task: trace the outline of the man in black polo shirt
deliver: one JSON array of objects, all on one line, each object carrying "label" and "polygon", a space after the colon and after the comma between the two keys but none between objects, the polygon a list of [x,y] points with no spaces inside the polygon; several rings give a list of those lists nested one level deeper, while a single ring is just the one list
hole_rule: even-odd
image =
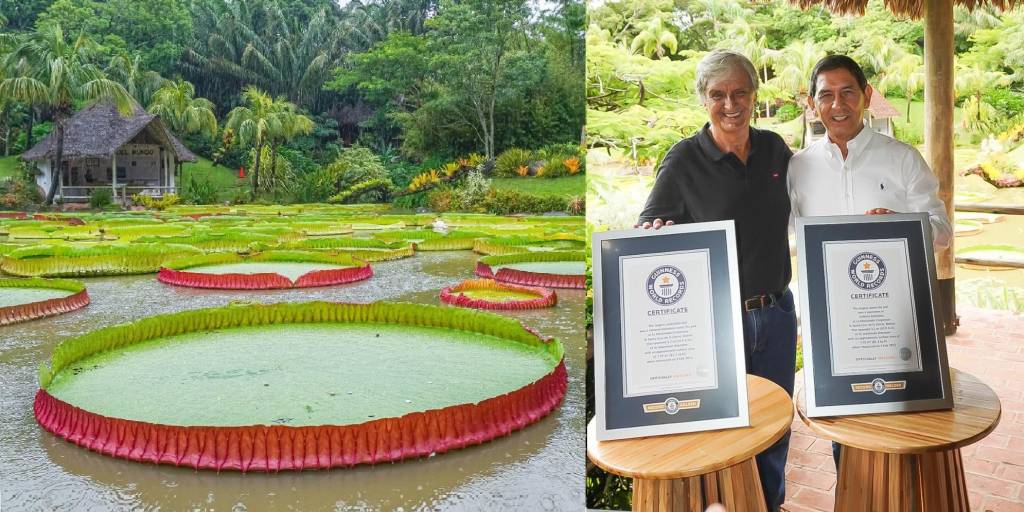
[{"label": "man in black polo shirt", "polygon": [[[653,189],[641,214],[638,226],[657,229],[663,225],[733,219],[735,223],[739,259],[747,372],[774,381],[792,396],[795,369],[796,322],[792,293],[787,289],[791,276],[788,236],[790,205],[786,182],[787,166],[792,153],[778,134],[749,127],[758,82],[757,73],[748,59],[734,51],[717,50],[710,53],[698,64],[696,89],[709,115],[709,121],[698,134],[674,144],[662,161]],[[777,510],[785,500],[785,467],[790,437],[788,433],[778,442],[756,458],[768,510]]]}]

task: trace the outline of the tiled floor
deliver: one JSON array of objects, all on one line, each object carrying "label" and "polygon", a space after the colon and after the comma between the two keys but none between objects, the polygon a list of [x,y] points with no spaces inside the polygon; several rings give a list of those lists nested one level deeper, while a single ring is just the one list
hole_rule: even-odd
[{"label": "tiled floor", "polygon": [[[961,307],[958,311],[961,317],[961,324],[956,335],[947,338],[947,347],[951,366],[974,375],[991,387],[999,396],[1002,406],[1002,418],[994,432],[980,442],[962,450],[972,511],[1011,512],[1024,512],[1024,315]],[[836,476],[829,442],[814,435],[797,416],[793,423],[793,433],[787,469],[787,501],[784,507],[791,512],[833,511]],[[798,387],[803,378],[798,374]]]}]

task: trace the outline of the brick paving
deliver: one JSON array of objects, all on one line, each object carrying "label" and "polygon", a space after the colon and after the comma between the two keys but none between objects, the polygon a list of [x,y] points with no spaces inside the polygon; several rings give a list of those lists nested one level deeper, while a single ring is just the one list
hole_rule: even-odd
[{"label": "brick paving", "polygon": [[[1002,403],[1002,418],[994,432],[978,443],[962,449],[971,510],[991,512],[1024,512],[1024,315],[998,311],[960,307],[958,311],[961,317],[961,324],[956,335],[946,338],[950,366],[977,376],[997,393]],[[833,511],[836,479],[829,441],[816,437],[797,416],[792,424],[793,432],[787,468],[787,501],[784,507],[791,512]],[[802,375],[798,375],[797,387],[802,386]]]}]

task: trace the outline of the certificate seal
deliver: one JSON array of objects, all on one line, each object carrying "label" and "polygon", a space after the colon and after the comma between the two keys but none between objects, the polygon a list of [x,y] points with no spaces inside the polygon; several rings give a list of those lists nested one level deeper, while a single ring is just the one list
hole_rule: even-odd
[{"label": "certificate seal", "polygon": [[682,272],[677,267],[665,265],[657,268],[650,274],[646,282],[646,290],[649,298],[655,303],[659,305],[670,305],[679,301],[684,294],[686,289],[686,281]]},{"label": "certificate seal", "polygon": [[679,406],[678,401],[675,397],[671,397],[665,400],[665,412],[670,415],[675,415],[679,410]]},{"label": "certificate seal", "polygon": [[877,288],[884,282],[886,275],[886,267],[883,260],[876,254],[869,252],[863,252],[858,254],[851,260],[848,270],[849,276],[854,285],[863,290],[873,290]]},{"label": "certificate seal", "polygon": [[901,348],[899,353],[900,355],[901,360],[905,361],[909,361],[912,355],[912,351],[908,348],[905,347]]},{"label": "certificate seal", "polygon": [[886,384],[884,380],[879,378],[877,378],[872,381],[871,386],[872,392],[877,395],[881,395],[885,393],[886,389]]}]

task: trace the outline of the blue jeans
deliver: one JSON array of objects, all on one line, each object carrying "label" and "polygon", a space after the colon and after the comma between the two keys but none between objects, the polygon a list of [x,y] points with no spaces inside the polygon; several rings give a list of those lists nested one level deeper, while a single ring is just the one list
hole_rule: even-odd
[{"label": "blue jeans", "polygon": [[[792,293],[787,289],[775,305],[743,313],[743,323],[746,354],[747,373],[765,378],[777,384],[792,397],[794,384],[796,341],[796,318]],[[768,511],[776,511],[785,502],[785,468],[788,452],[790,435],[788,431],[780,440],[755,457]]]}]

